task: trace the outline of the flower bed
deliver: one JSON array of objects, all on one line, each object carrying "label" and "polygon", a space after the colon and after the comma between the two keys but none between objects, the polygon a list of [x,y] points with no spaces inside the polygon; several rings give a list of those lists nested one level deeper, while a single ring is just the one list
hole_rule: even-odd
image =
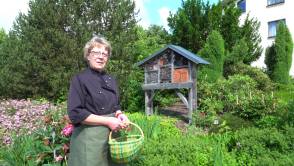
[{"label": "flower bed", "polygon": [[55,106],[46,101],[46,102],[33,101],[29,100],[15,100],[9,99],[11,100],[1,100],[0,103],[0,139],[3,144],[11,144],[11,134],[17,134],[15,135],[24,134],[30,134],[44,124],[43,120],[46,113],[46,111],[59,109]]}]

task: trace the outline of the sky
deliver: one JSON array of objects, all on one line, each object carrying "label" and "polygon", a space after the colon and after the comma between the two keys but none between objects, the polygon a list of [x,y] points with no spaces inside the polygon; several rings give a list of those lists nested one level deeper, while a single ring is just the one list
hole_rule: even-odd
[{"label": "sky", "polygon": [[[168,29],[167,20],[168,15],[169,17],[169,12],[174,13],[176,12],[179,7],[181,7],[182,0],[134,0],[136,4],[136,9],[139,10],[138,20],[139,18],[140,20],[139,24],[145,28],[147,28],[152,24],[160,25],[167,29]],[[18,14],[21,12],[26,14],[29,8],[28,9],[28,4],[29,0],[1,0],[0,5],[0,27],[4,28],[7,34],[12,27],[14,21]],[[218,0],[207,0],[211,3],[219,2],[218,1]]]}]

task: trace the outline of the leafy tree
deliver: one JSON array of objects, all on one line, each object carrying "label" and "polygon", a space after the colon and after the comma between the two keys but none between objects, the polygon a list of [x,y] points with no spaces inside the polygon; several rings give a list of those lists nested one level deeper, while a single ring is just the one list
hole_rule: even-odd
[{"label": "leafy tree", "polygon": [[170,37],[168,33],[162,26],[152,25],[147,29],[145,31],[142,27],[138,26],[136,27],[136,31],[137,39],[134,43],[133,47],[134,53],[137,57],[137,61],[138,61],[142,60],[152,54],[156,51],[162,48],[167,44],[170,43]]},{"label": "leafy tree", "polygon": [[292,61],[293,43],[290,32],[286,25],[282,22],[281,21],[278,25],[277,34],[276,33],[275,43],[271,47],[267,49],[266,58],[265,62],[267,66],[269,75],[273,81],[280,83],[287,84],[288,84],[290,80],[289,73],[291,67]]},{"label": "leafy tree", "polygon": [[[131,47],[132,52],[137,62],[138,62],[149,56],[165,46],[167,44],[170,42],[169,35],[167,31],[161,26],[152,25],[146,30],[139,26],[136,27],[135,30],[137,38],[134,42]],[[144,93],[140,85],[144,82],[144,75],[143,70],[136,67],[137,66],[132,66],[127,76],[127,80],[125,82],[127,86],[126,87],[125,92],[123,98],[124,107],[128,109],[128,111],[135,111],[142,110],[144,106]]]},{"label": "leafy tree", "polygon": [[207,74],[208,78],[208,80],[213,82],[215,81],[223,75],[224,54],[225,52],[224,45],[224,41],[221,35],[218,31],[212,31],[210,35],[208,37],[205,45],[203,49],[200,50],[198,54],[202,56],[202,57],[206,59],[211,63],[201,72]]}]

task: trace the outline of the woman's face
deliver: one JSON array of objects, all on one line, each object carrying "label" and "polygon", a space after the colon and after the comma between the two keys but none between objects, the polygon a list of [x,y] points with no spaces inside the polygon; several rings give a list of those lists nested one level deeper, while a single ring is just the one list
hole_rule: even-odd
[{"label": "woman's face", "polygon": [[98,71],[102,71],[106,65],[106,62],[107,64],[109,54],[108,51],[105,46],[105,45],[100,44],[102,45],[96,45],[90,52],[87,58],[90,66],[93,69]]}]

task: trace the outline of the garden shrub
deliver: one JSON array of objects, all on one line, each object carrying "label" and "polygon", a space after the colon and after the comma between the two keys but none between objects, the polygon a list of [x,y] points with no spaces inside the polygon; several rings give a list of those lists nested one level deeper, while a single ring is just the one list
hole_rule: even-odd
[{"label": "garden shrub", "polygon": [[284,120],[286,123],[287,121],[290,126],[294,126],[294,99],[293,99],[289,101],[287,106],[288,110],[287,108],[287,113],[285,114],[285,118]]},{"label": "garden shrub", "polygon": [[272,95],[272,93],[268,93],[261,91],[257,89],[257,83],[253,79],[246,75],[234,75],[229,77],[227,80],[223,79],[219,79],[216,83],[212,84],[205,82],[200,82],[199,87],[199,103],[199,108],[200,112],[209,112],[213,115],[215,114],[219,115],[224,113],[229,112],[246,120],[254,120],[258,119],[267,114],[271,114],[277,111],[279,104],[275,96]]},{"label": "garden shrub", "polygon": [[[261,69],[247,65],[242,63],[238,63],[234,65],[230,65],[230,66],[226,68],[230,71],[227,72],[230,73],[232,75],[238,74],[243,75],[247,75],[254,80],[257,84],[257,89],[265,91],[268,91],[273,90],[274,86],[272,82],[266,73],[264,73]],[[226,77],[228,77],[227,75]]]},{"label": "garden shrub", "polygon": [[217,117],[214,111],[210,112],[205,112],[200,110],[198,111],[193,113],[193,120],[194,124],[198,127],[201,127],[206,129],[210,128],[213,124],[214,121]]},{"label": "garden shrub", "polygon": [[281,120],[279,116],[270,115],[266,115],[262,117],[261,116],[261,120],[260,118],[256,123],[259,128],[267,128],[274,127],[278,127],[279,123],[280,125],[280,120]]},{"label": "garden shrub", "polygon": [[275,85],[274,97],[275,96],[281,100],[281,102],[286,103],[288,103],[288,101],[294,98],[294,83],[286,85],[281,84],[277,83]]},{"label": "garden shrub", "polygon": [[240,129],[245,128],[251,127],[253,126],[252,122],[239,117],[240,116],[233,115],[232,113],[226,112],[228,113],[224,113],[221,117],[220,115],[220,124],[223,124],[221,123],[226,122],[226,126],[232,131],[236,131]]},{"label": "garden shrub", "polygon": [[229,151],[235,154],[237,160],[240,165],[258,165],[263,162],[264,163],[273,163],[273,165],[280,163],[287,163],[293,166],[294,160],[289,158],[293,154],[293,150],[291,149],[293,145],[292,141],[286,138],[288,134],[285,133],[292,130],[289,129],[285,131],[280,131],[274,128],[267,128],[263,129],[253,128],[248,128],[246,129],[240,130],[235,133],[233,138],[228,145]]},{"label": "garden shrub", "polygon": [[154,106],[159,107],[165,107],[175,103],[177,99],[177,96],[176,98],[174,90],[170,90],[164,89],[166,90],[158,90],[154,91],[155,93],[155,95],[153,101]]},{"label": "garden shrub", "polygon": [[229,140],[225,135],[221,136],[222,135],[210,136],[206,136],[184,135],[186,136],[174,137],[169,137],[164,139],[156,140],[149,140],[145,144],[141,156],[135,161],[130,165],[143,165],[147,166],[160,165],[164,166],[175,165],[200,166],[213,165],[230,165],[228,166],[236,165],[236,160],[228,152],[225,146]]},{"label": "garden shrub", "polygon": [[146,143],[143,149],[141,157],[136,161],[134,165],[142,165],[151,166],[160,164],[161,165],[167,165],[165,166],[172,165],[207,165],[212,162],[211,155],[213,148],[210,140],[206,138],[201,139],[196,137],[177,137],[175,138],[171,137],[168,138],[154,141],[152,140]]},{"label": "garden shrub", "polygon": [[141,87],[142,82],[144,82],[144,75],[142,71],[136,68],[134,68],[132,72],[129,75],[127,81],[127,85],[129,85],[125,87],[125,91],[124,96],[122,99],[121,104],[124,108],[122,108],[128,112],[138,112],[139,110],[143,110],[144,108],[145,103],[144,102],[144,92]]}]

